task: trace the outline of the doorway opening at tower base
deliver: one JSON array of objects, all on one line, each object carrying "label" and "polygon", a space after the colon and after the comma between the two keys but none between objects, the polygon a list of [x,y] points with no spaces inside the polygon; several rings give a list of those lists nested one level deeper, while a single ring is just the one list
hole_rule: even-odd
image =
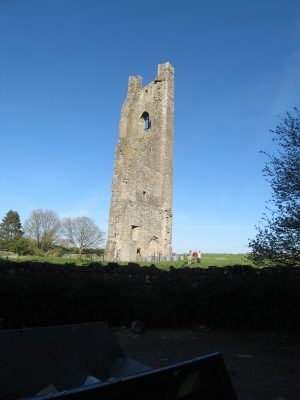
[{"label": "doorway opening at tower base", "polygon": [[149,256],[154,254],[158,254],[160,251],[160,246],[159,239],[155,236],[153,236],[150,240],[149,242],[147,251]]}]

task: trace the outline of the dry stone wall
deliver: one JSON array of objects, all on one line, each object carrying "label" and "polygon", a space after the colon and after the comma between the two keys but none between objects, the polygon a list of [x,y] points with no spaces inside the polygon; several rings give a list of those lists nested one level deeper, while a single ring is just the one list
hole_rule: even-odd
[{"label": "dry stone wall", "polygon": [[255,281],[271,279],[275,277],[281,277],[284,279],[300,279],[300,267],[272,267],[257,269],[250,266],[243,266],[239,265],[222,267],[211,266],[207,268],[185,268],[177,269],[171,266],[170,271],[159,270],[155,265],[142,267],[134,263],[128,263],[128,265],[120,265],[116,263],[110,263],[106,266],[96,263],[92,263],[88,266],[78,266],[68,263],[64,265],[45,263],[30,262],[18,263],[2,260],[0,263],[0,274],[11,274],[20,277],[24,277],[44,272],[56,275],[58,279],[66,279],[91,277],[102,281],[106,281],[114,283],[131,284],[136,291],[150,291],[158,285],[164,288],[173,288],[179,286],[187,288],[199,288],[209,280],[248,280],[250,279]]}]

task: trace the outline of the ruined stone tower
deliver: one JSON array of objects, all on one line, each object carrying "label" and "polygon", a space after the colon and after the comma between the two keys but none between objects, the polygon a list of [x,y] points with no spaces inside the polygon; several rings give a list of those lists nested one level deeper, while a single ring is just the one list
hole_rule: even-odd
[{"label": "ruined stone tower", "polygon": [[105,253],[106,260],[137,261],[146,256],[160,255],[165,256],[170,255],[172,248],[172,202],[173,168],[174,112],[174,68],[169,62],[158,65],[158,74],[154,81],[142,88],[142,77],[129,76],[128,92],[127,97],[122,107],[118,143],[116,150],[109,219],[108,236]]}]

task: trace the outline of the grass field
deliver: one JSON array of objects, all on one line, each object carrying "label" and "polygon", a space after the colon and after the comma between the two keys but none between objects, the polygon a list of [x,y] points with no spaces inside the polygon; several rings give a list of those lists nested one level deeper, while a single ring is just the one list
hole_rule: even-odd
[{"label": "grass field", "polygon": [[[152,262],[139,262],[140,266],[149,266],[154,264],[160,269],[169,270],[171,266],[177,268],[181,268],[186,267],[195,268],[199,267],[204,268],[211,266],[223,267],[231,265],[250,265],[255,266],[247,259],[246,255],[238,254],[228,254],[206,253],[202,253],[201,264],[194,264],[194,262],[188,266],[186,256],[184,261],[174,261]],[[74,258],[70,259],[66,258],[54,257],[45,257],[23,256],[24,257],[12,258],[10,260],[18,262],[28,261],[34,261],[54,263],[61,264],[70,263],[74,263],[79,266],[86,266],[91,262],[90,258],[84,258],[80,259]],[[104,261],[104,263],[101,258],[93,258],[92,262],[99,262],[103,265],[107,265],[108,262]],[[119,265],[127,265],[127,262],[118,262]]]}]

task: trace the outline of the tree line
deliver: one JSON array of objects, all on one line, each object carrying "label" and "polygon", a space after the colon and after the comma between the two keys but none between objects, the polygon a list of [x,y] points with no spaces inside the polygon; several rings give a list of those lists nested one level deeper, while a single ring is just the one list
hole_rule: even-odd
[{"label": "tree line", "polygon": [[52,253],[58,254],[67,251],[72,251],[79,254],[80,258],[83,251],[94,249],[100,249],[104,246],[105,234],[96,224],[91,218],[85,216],[73,218],[68,217],[61,220],[57,213],[51,210],[35,209],[31,213],[22,226],[18,212],[9,210],[2,220],[0,227],[0,249],[15,252],[21,255],[29,254],[46,256]]}]

